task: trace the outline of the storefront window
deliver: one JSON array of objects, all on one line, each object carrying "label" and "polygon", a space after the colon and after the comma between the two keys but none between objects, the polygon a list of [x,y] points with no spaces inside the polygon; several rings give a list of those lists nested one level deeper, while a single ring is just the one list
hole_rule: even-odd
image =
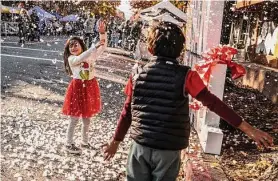
[{"label": "storefront window", "polygon": [[246,42],[248,36],[249,26],[248,28],[249,24],[247,19],[243,19],[242,22],[241,30],[240,35],[239,41],[238,48],[241,49],[245,48]]}]

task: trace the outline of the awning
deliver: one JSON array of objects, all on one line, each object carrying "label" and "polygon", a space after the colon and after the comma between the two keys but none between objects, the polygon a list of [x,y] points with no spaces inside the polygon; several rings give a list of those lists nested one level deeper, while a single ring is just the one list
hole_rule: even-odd
[{"label": "awning", "polygon": [[59,14],[55,12],[56,13],[51,13],[58,19],[60,19],[64,17]]},{"label": "awning", "polygon": [[164,2],[161,2],[151,7],[145,9],[141,11],[141,15],[144,15],[150,13],[152,14],[162,10],[166,10],[176,16],[182,20],[186,22],[187,18],[186,20],[186,14],[184,13],[170,2],[166,1],[162,1]]},{"label": "awning", "polygon": [[75,22],[79,20],[79,19],[78,15],[69,15],[67,16],[66,16],[60,19],[59,21],[62,22]]},{"label": "awning", "polygon": [[173,23],[181,27],[181,25],[182,27],[184,23],[177,20],[168,13],[166,13],[156,16],[153,17],[149,16],[145,16],[141,15],[141,17],[142,19],[147,21],[156,20],[162,21],[169,22]]},{"label": "awning", "polygon": [[52,19],[56,17],[55,16],[41,8],[37,6],[35,6],[35,7],[29,10],[28,13],[29,15],[33,13],[33,12],[37,13],[38,16],[40,20],[48,19]]}]

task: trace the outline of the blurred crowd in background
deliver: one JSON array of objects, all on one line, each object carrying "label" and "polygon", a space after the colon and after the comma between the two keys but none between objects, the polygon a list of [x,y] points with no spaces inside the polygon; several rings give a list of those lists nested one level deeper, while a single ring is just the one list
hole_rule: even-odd
[{"label": "blurred crowd in background", "polygon": [[17,34],[19,38],[19,43],[24,43],[27,41],[40,41],[40,36],[82,36],[88,46],[93,42],[98,41],[97,22],[101,19],[106,21],[108,38],[110,47],[123,48],[127,50],[134,51],[137,43],[140,37],[141,31],[143,24],[139,19],[135,20],[131,19],[126,20],[122,12],[112,13],[102,13],[104,12],[96,13],[92,13],[92,11],[88,10],[75,11],[74,14],[69,14],[65,16],[60,15],[57,11],[46,11],[44,6],[26,6],[19,3],[17,8],[10,8],[7,13],[3,13],[3,6],[1,12],[3,22],[13,22],[18,28]]}]

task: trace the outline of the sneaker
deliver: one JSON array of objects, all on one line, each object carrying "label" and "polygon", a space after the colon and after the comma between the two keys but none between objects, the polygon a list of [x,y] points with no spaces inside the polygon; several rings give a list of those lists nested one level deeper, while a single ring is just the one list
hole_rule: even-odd
[{"label": "sneaker", "polygon": [[81,143],[81,148],[89,149],[93,149],[93,148],[89,143],[85,144]]},{"label": "sneaker", "polygon": [[70,153],[76,154],[80,154],[81,153],[81,149],[77,147],[73,144],[69,145],[66,145],[66,150]]}]

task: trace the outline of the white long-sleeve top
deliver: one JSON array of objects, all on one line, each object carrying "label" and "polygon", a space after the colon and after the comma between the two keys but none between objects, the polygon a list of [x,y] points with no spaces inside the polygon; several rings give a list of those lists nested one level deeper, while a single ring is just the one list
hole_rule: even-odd
[{"label": "white long-sleeve top", "polygon": [[104,46],[101,46],[98,48],[97,49],[93,43],[92,45],[89,49],[77,56],[73,55],[69,56],[68,60],[69,62],[70,67],[72,71],[72,78],[77,79],[86,80],[90,80],[94,78],[95,76],[95,62],[98,57],[102,54],[107,47],[107,34],[103,34],[105,35],[100,35],[100,39],[105,39],[105,43]]}]

